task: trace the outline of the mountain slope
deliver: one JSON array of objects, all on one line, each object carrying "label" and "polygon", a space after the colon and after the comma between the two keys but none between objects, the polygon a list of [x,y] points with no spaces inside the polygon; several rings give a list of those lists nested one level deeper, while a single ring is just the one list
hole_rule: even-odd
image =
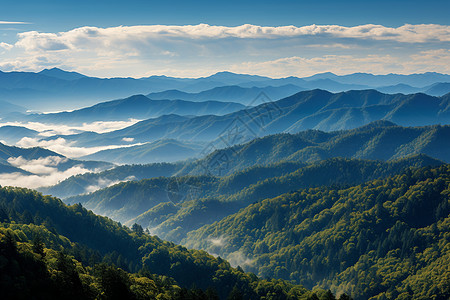
[{"label": "mountain slope", "polygon": [[256,201],[267,198],[277,196],[286,192],[301,188],[335,184],[340,185],[359,183],[376,178],[382,178],[393,174],[397,174],[407,167],[415,166],[438,165],[443,163],[425,156],[418,156],[387,163],[376,161],[368,161],[337,159],[333,159],[306,166],[300,163],[282,163],[265,166],[255,166],[222,178],[207,176],[190,176],[166,178],[161,177],[121,183],[89,194],[67,198],[66,203],[80,203],[100,214],[109,216],[122,222],[137,222],[146,227],[152,228],[152,232],[169,240],[180,242],[187,232],[206,224],[210,224],[223,218]]},{"label": "mountain slope", "polygon": [[426,94],[436,96],[446,95],[446,94],[450,93],[450,82],[444,82],[440,83],[435,83],[423,92],[426,93]]},{"label": "mountain slope", "polygon": [[[13,104],[9,102],[0,100],[0,115],[2,116],[6,116],[11,113],[22,113],[26,112],[26,109],[23,107]],[[2,93],[1,89],[0,91],[0,95]]]},{"label": "mountain slope", "polygon": [[301,190],[255,203],[219,222],[209,225],[189,234],[186,242],[189,247],[198,247],[232,259],[239,255],[249,262],[245,268],[265,277],[283,278],[297,281],[309,286],[332,285],[332,290],[346,292],[356,299],[444,299],[450,296],[450,288],[447,283],[450,273],[447,262],[450,257],[448,234],[450,227],[450,205],[449,198],[450,168],[448,164],[440,167],[414,170],[383,180],[378,180],[347,188],[324,187]]}]

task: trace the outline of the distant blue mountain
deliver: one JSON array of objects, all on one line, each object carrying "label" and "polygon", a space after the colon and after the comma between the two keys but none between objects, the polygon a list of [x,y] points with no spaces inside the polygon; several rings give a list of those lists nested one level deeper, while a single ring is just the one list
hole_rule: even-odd
[{"label": "distant blue mountain", "polygon": [[[420,93],[408,95],[398,94],[384,94],[374,90],[352,91],[337,93],[332,93],[322,90],[314,90],[301,92],[283,99],[232,113],[222,116],[210,115],[191,117],[172,115],[142,121],[123,129],[102,134],[88,133],[60,137],[74,142],[80,146],[89,146],[115,144],[125,144],[121,141],[125,138],[133,138],[133,142],[151,142],[163,139],[189,140],[199,142],[204,142],[217,140],[219,144],[226,143],[237,144],[259,136],[284,132],[294,133],[309,129],[316,129],[326,131],[352,129],[379,120],[388,120],[403,126],[420,126],[438,124],[450,124],[450,94],[442,97],[435,97]],[[230,142],[227,134],[238,129],[238,134]],[[48,139],[57,139],[57,136]]]},{"label": "distant blue mountain", "polygon": [[437,96],[445,95],[449,93],[450,93],[450,82],[439,82],[441,83],[436,83],[429,87],[424,91],[423,92],[430,95]]},{"label": "distant blue mountain", "polygon": [[211,114],[218,115],[222,115],[237,111],[246,107],[242,104],[231,102],[210,101],[198,102],[179,100],[154,100],[142,95],[135,95],[128,98],[104,102],[85,108],[68,112],[41,114],[23,115],[20,120],[50,123],[79,124],[86,122],[127,120],[131,118],[138,119],[148,119],[170,114],[187,115],[207,115]]},{"label": "distant blue mountain", "polygon": [[402,83],[400,84],[395,85],[380,87],[378,87],[377,90],[384,93],[393,94],[399,93],[408,94],[417,93],[422,91],[422,89],[420,88],[409,86],[411,85],[403,84]]},{"label": "distant blue mountain", "polygon": [[[4,116],[11,113],[16,112],[25,113],[27,109],[18,105],[13,104],[9,102],[0,100],[0,116]],[[0,95],[2,92],[3,91],[0,91]]]},{"label": "distant blue mountain", "polygon": [[339,76],[332,73],[323,73],[308,77],[303,79],[310,81],[318,79],[330,79],[337,82],[345,84],[356,84],[374,87],[388,86],[400,84],[406,84],[411,86],[420,88],[428,86],[438,82],[450,82],[450,75],[431,72],[420,74],[416,74],[404,75],[398,74],[376,75],[365,73],[357,73]]},{"label": "distant blue mountain", "polygon": [[299,87],[291,84],[275,87],[269,86],[261,88],[256,87],[246,88],[239,86],[228,86],[218,87],[197,93],[189,93],[177,90],[170,90],[156,93],[152,93],[146,96],[152,99],[173,99],[171,100],[179,99],[191,101],[206,101],[210,100],[221,101],[230,101],[252,106],[261,104],[262,99],[258,99],[258,96],[262,96],[262,93],[269,98],[264,100],[265,101],[277,100],[289,96],[305,89]]},{"label": "distant blue mountain", "polygon": [[11,126],[7,125],[9,126],[4,126],[0,127],[0,140],[2,140],[12,145],[16,143],[24,137],[34,138],[34,137],[38,136],[39,132],[24,127],[18,126]]},{"label": "distant blue mountain", "polygon": [[248,88],[257,87],[264,88],[269,86],[278,87],[294,85],[303,90],[318,88],[336,92],[358,89],[376,88],[404,84],[414,87],[423,88],[440,82],[443,83],[450,82],[450,75],[431,73],[404,75],[393,74],[383,75],[376,75],[361,73],[340,76],[330,73],[325,73],[303,78],[291,77],[276,79],[260,76],[220,72],[208,77],[196,78],[177,78],[162,76],[153,76],[139,79],[127,78],[102,78],[88,77],[75,72],[68,72],[54,68],[44,70],[38,73],[28,72],[0,72],[0,100],[10,102],[33,110],[50,111],[69,109],[75,109],[85,106],[93,105],[99,102],[128,96],[134,94],[146,94],[174,89],[190,93],[197,93],[219,87],[234,85]]},{"label": "distant blue mountain", "polygon": [[200,78],[196,79],[196,81],[200,81],[204,80],[221,82],[226,84],[229,85],[235,85],[243,82],[250,81],[262,81],[269,80],[272,78],[261,76],[253,75],[241,74],[237,74],[230,72],[225,71],[223,72],[219,72],[208,77]]},{"label": "distant blue mountain", "polygon": [[53,68],[51,69],[45,69],[37,73],[40,74],[45,75],[51,77],[57,78],[65,80],[75,80],[88,77],[84,75],[76,72],[70,72],[62,70],[58,68]]},{"label": "distant blue mountain", "polygon": [[100,160],[120,164],[143,164],[163,162],[174,162],[196,157],[204,148],[204,144],[189,142],[184,142],[171,139],[172,140],[161,140],[154,142],[136,146],[114,149],[100,151],[90,155],[82,157],[83,160]]}]

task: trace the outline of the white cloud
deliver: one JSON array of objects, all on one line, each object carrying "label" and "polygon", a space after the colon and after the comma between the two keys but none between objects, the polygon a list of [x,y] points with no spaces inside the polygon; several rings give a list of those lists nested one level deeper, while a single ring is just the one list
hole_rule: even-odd
[{"label": "white cloud", "polygon": [[230,70],[234,72],[258,74],[263,75],[269,73],[276,77],[281,77],[290,74],[293,76],[302,76],[311,75],[325,71],[329,71],[340,75],[356,72],[365,72],[379,74],[385,74],[387,71],[396,73],[407,74],[417,72],[435,72],[450,73],[450,50],[444,49],[424,51],[408,56],[398,57],[390,55],[368,55],[364,56],[346,55],[327,55],[319,57],[307,58],[296,56],[261,62],[247,62],[231,65]]},{"label": "white cloud", "polygon": [[227,255],[226,258],[229,263],[234,267],[240,266],[244,268],[248,266],[252,266],[254,262],[255,261],[245,256],[242,252],[243,251],[238,250]]},{"label": "white cloud", "polygon": [[129,176],[123,180],[112,180],[104,178],[98,178],[96,183],[94,183],[86,188],[86,193],[89,193],[94,192],[97,190],[111,186],[117,184],[121,182],[127,181],[136,180],[136,177],[132,176]]},{"label": "white cloud", "polygon": [[57,167],[60,163],[64,163],[68,161],[68,159],[64,157],[56,156],[51,156],[30,160],[25,159],[21,156],[17,157],[11,157],[7,159],[8,163],[15,167],[17,167],[34,174],[41,175],[48,175],[58,171]]},{"label": "white cloud", "polygon": [[[349,27],[334,25],[312,25],[300,27],[291,26],[267,27],[248,24],[236,27],[214,26],[205,24],[197,25],[173,26],[160,25],[138,26],[125,26],[105,28],[91,27],[83,27],[60,33],[43,33],[35,31],[24,32],[19,34],[19,40],[15,45],[30,51],[56,51],[68,49],[79,50],[98,48],[106,55],[118,51],[137,49],[143,46],[152,48],[153,44],[162,41],[168,42],[173,41],[194,40],[227,39],[231,38],[244,39],[287,39],[306,37],[345,38],[394,41],[408,43],[424,43],[432,41],[450,42],[450,26],[430,24],[413,25],[407,24],[400,27],[394,28],[371,24]],[[137,55],[136,51],[132,51],[129,56]]]},{"label": "white cloud", "polygon": [[134,138],[129,137],[126,137],[122,138],[122,141],[127,142],[133,142],[134,140]]},{"label": "white cloud", "polygon": [[33,189],[44,186],[49,186],[54,185],[63,180],[71,176],[88,172],[90,172],[90,170],[84,168],[80,165],[78,165],[61,172],[57,171],[44,175],[26,175],[19,173],[8,173],[0,174],[0,185],[5,186],[18,186],[28,188],[33,188]]},{"label": "white cloud", "polygon": [[67,158],[56,156],[51,156],[49,157],[28,160],[22,157],[12,157],[7,160],[11,165],[34,174],[32,175],[27,175],[16,172],[17,173],[6,173],[0,174],[0,185],[5,186],[17,186],[29,188],[37,188],[43,186],[48,186],[56,184],[60,181],[65,179],[71,176],[93,171],[85,168],[82,164],[73,166],[65,170],[61,171],[57,167],[62,163],[67,162]]},{"label": "white cloud", "polygon": [[100,121],[89,123],[84,123],[79,126],[74,126],[58,124],[49,124],[38,122],[8,122],[0,123],[0,127],[9,125],[12,126],[19,126],[34,130],[40,132],[39,136],[45,136],[47,137],[55,135],[67,135],[79,133],[85,131],[90,131],[98,133],[104,133],[121,129],[122,129],[135,124],[140,121],[136,119],[131,119],[127,121]]},{"label": "white cloud", "polygon": [[8,50],[12,49],[14,46],[10,44],[4,42],[0,42],[0,48],[2,48]]},{"label": "white cloud", "polygon": [[[55,33],[31,31],[19,33],[17,42],[10,49],[0,65],[3,70],[39,70],[43,67],[64,65],[73,70],[96,76],[145,76],[155,74],[192,77],[208,75],[217,71],[229,70],[230,66],[234,66],[251,62],[248,66],[249,73],[256,73],[249,67],[253,64],[275,61],[288,58],[297,57],[312,61],[324,57],[341,57],[370,58],[374,56],[391,57],[390,61],[403,60],[424,51],[433,51],[439,49],[448,49],[450,41],[450,26],[433,24],[404,25],[399,27],[389,27],[371,24],[349,27],[334,25],[284,26],[274,27],[250,25],[231,27],[201,24],[180,26],[153,25],[143,26],[124,26],[104,28],[92,27],[81,27],[68,31]],[[396,70],[394,63],[379,61],[372,64],[368,61],[363,65],[372,66],[382,73],[388,73]],[[321,64],[318,73],[338,68],[341,64],[328,60],[329,64]],[[289,76],[294,74],[268,69],[262,75],[277,76]],[[361,71],[354,62],[347,70],[354,72]],[[440,68],[448,71],[448,67],[442,67],[442,57]],[[411,69],[416,72],[421,70]]]},{"label": "white cloud", "polygon": [[27,22],[15,21],[0,21],[0,25],[12,25],[27,24],[31,24]]},{"label": "white cloud", "polygon": [[220,247],[225,245],[226,239],[227,238],[221,237],[217,237],[215,238],[209,238],[208,241],[209,242],[211,243],[213,247]]},{"label": "white cloud", "polygon": [[92,154],[96,152],[104,150],[121,148],[142,145],[142,143],[138,143],[126,145],[110,145],[106,146],[86,147],[78,147],[73,145],[77,142],[70,142],[65,139],[60,137],[55,139],[47,140],[43,140],[36,138],[23,137],[16,145],[23,148],[37,147],[41,147],[58,153],[71,158],[75,158]]}]

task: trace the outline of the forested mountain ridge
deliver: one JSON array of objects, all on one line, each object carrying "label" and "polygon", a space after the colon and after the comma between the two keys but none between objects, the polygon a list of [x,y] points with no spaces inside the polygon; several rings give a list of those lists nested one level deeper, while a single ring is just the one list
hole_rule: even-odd
[{"label": "forested mountain ridge", "polygon": [[424,154],[446,162],[450,162],[450,154],[448,150],[450,146],[450,126],[401,127],[388,121],[378,121],[355,129],[330,132],[311,130],[300,132],[296,134],[284,133],[257,138],[249,142],[216,150],[203,158],[179,163],[170,167],[172,171],[168,172],[151,172],[145,177],[139,176],[141,168],[152,168],[153,165],[138,167],[118,167],[118,173],[113,169],[106,173],[78,175],[67,179],[55,186],[40,189],[40,191],[60,197],[67,197],[92,191],[89,187],[98,185],[103,180],[110,182],[127,181],[134,176],[138,179],[162,176],[183,175],[201,175],[226,176],[249,167],[287,161],[306,163],[311,163],[335,157],[340,157],[375,160],[394,160],[418,154]]},{"label": "forested mountain ridge", "polygon": [[[255,275],[231,268],[229,263],[219,258],[215,258],[202,251],[190,250],[146,234],[140,226],[136,225],[131,230],[109,219],[95,215],[80,205],[66,206],[58,199],[42,195],[34,191],[17,188],[0,188],[0,284],[3,296],[14,298],[25,298],[46,299],[50,298],[81,299],[142,299],[224,299],[228,297],[239,297],[247,299],[306,299],[314,294],[303,287],[279,280],[260,280]],[[315,294],[326,300],[330,294],[319,290]],[[193,285],[197,287],[188,291]],[[137,273],[131,274],[124,271]]]},{"label": "forested mountain ridge", "polygon": [[210,224],[238,211],[256,201],[277,196],[287,192],[301,188],[314,187],[325,185],[339,185],[358,184],[366,181],[399,173],[406,168],[441,164],[443,163],[422,155],[386,163],[378,161],[351,160],[336,158],[309,165],[305,165],[301,163],[285,162],[264,166],[255,166],[222,178],[210,176],[187,176],[166,178],[162,177],[121,183],[86,195],[82,195],[65,199],[67,203],[80,203],[100,214],[107,215],[117,220],[131,224],[137,222],[165,239],[178,242],[190,231],[198,228],[203,225]]},{"label": "forested mountain ridge", "polygon": [[332,291],[345,291],[356,299],[447,299],[450,295],[450,271],[448,263],[450,259],[450,164],[413,170],[408,169],[404,173],[385,179],[372,181],[347,188],[325,187],[305,189],[257,202],[218,222],[190,233],[185,241],[188,247],[202,248],[230,259],[239,256],[247,261],[244,269],[253,271],[261,276],[294,280],[308,286],[331,286]]},{"label": "forested mountain ridge", "polygon": [[[295,134],[283,133],[261,137],[240,145],[217,150],[194,164],[187,164],[179,173],[186,174],[198,174],[206,171],[216,175],[226,175],[238,170],[257,164],[266,164],[284,160],[289,161],[312,162],[338,157],[379,160],[392,160],[417,154],[425,154],[437,159],[450,162],[450,154],[448,150],[450,146],[450,126],[437,125],[420,127],[402,127],[388,121],[377,121],[355,129],[329,132],[314,130],[308,130]],[[226,157],[226,161],[220,164],[216,163],[220,157]]]}]

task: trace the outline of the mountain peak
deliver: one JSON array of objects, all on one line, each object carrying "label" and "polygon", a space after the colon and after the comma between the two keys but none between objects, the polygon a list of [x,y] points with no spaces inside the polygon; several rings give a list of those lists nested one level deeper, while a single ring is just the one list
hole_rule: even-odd
[{"label": "mountain peak", "polygon": [[37,73],[40,74],[45,75],[47,76],[65,80],[75,80],[83,78],[87,77],[86,76],[82,74],[75,72],[66,71],[56,67],[54,67],[50,69],[44,69],[41,71]]},{"label": "mountain peak", "polygon": [[214,74],[208,77],[202,78],[205,79],[210,79],[219,80],[223,81],[228,84],[236,84],[242,82],[240,81],[245,81],[249,80],[254,81],[259,81],[268,80],[272,78],[257,75],[243,74],[239,74],[228,71],[222,71]]}]

